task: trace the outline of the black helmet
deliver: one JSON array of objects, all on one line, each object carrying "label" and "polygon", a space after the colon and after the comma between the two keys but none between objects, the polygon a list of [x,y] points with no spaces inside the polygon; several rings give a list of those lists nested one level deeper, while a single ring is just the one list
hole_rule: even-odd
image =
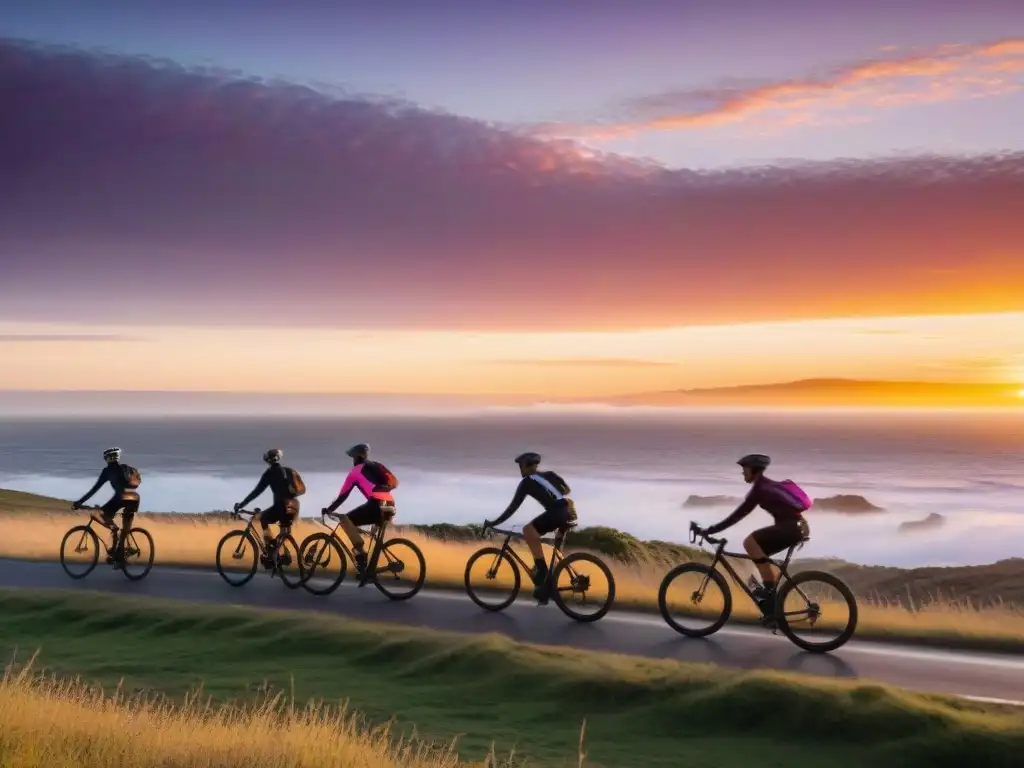
[{"label": "black helmet", "polygon": [[739,466],[756,470],[765,470],[771,464],[771,460],[769,456],[761,454],[751,454],[741,458],[737,463]]},{"label": "black helmet", "polygon": [[266,451],[263,455],[263,460],[269,464],[279,463],[283,457],[283,451],[280,449],[274,448]]},{"label": "black helmet", "polygon": [[112,447],[107,449],[103,452],[103,456],[106,461],[111,463],[120,461],[122,450],[118,447]]},{"label": "black helmet", "polygon": [[542,459],[541,455],[535,452],[526,452],[521,454],[515,458],[515,463],[520,466],[527,465],[539,464]]},{"label": "black helmet", "polygon": [[361,443],[351,447],[351,448],[346,451],[346,455],[352,458],[358,458],[365,459],[369,456],[370,449],[369,444]]}]

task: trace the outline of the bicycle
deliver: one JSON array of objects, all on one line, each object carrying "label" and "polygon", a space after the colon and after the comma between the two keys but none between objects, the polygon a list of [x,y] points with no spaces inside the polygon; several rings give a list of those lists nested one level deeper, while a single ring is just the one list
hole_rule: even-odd
[{"label": "bicycle", "polygon": [[[371,546],[368,554],[366,571],[360,579],[359,586],[363,586],[371,580],[379,591],[393,601],[408,600],[417,594],[425,584],[426,570],[424,557],[417,545],[405,538],[383,540],[390,520],[386,518],[381,525],[372,525],[369,535]],[[334,592],[341,584],[347,575],[349,559],[355,561],[354,553],[337,533],[341,523],[341,513],[322,512],[319,521],[329,532],[316,532],[304,539],[299,550],[304,573],[303,588],[315,595],[324,596]],[[333,562],[337,564],[336,576],[320,576],[328,581],[313,582],[313,578],[319,569],[324,574]],[[409,579],[407,571],[415,560],[418,566],[417,575]],[[326,522],[327,516],[337,522],[333,527]],[[379,565],[382,557],[385,564]]]},{"label": "bicycle", "polygon": [[[780,571],[780,580],[772,613],[762,615],[760,623],[775,634],[780,630],[792,643],[809,652],[824,653],[834,651],[846,643],[854,634],[858,618],[857,603],[851,590],[842,580],[827,572],[808,570],[790,576],[788,569],[792,556],[810,538],[806,537],[789,548],[783,563],[767,558]],[[708,535],[695,523],[690,523],[690,543],[706,542],[716,547],[711,565],[692,562],[678,566],[667,573],[660,586],[658,601],[661,614],[666,623],[676,631],[690,637],[707,637],[721,629],[727,621],[732,611],[732,594],[728,583],[716,567],[720,564],[757,607],[755,592],[744,582],[726,558],[752,561],[750,555],[726,552],[727,540]],[[809,626],[813,637],[820,637],[824,630],[817,625],[822,618],[824,602],[810,599],[807,594],[814,583],[834,588],[839,594],[849,610],[849,618],[836,638],[823,642],[814,642],[797,635],[802,616]],[[681,601],[669,601],[668,592],[674,581],[686,575],[696,575],[701,581],[695,590],[684,590]],[[680,619],[703,618],[714,619],[706,626],[696,629],[682,625]],[[720,601],[711,600],[706,609],[701,610],[708,588],[713,584],[719,590]],[[786,599],[795,596],[803,606],[801,610],[785,611]],[[682,611],[680,616],[673,614],[672,608]]]},{"label": "bicycle", "polygon": [[[245,528],[227,533],[219,542],[216,553],[216,566],[219,574],[231,586],[240,587],[249,582],[255,575],[260,563],[270,562],[269,568],[271,577],[280,577],[285,586],[291,589],[297,589],[305,578],[298,554],[298,548],[289,528],[283,528],[274,539],[272,548],[268,550],[263,534],[253,531],[254,524],[261,510],[257,508],[253,511],[241,509],[230,514],[232,519],[238,520],[247,515],[249,520]],[[294,564],[298,571],[298,578],[289,567]],[[229,560],[225,561],[225,552],[230,552]],[[232,567],[232,561],[238,562],[238,567]]]},{"label": "bicycle", "polygon": [[[89,524],[73,526],[63,537],[60,548],[60,560],[63,568],[70,578],[77,580],[87,577],[98,564],[101,544],[99,536],[93,528],[94,523],[103,526],[116,537],[120,529],[114,522],[108,523],[93,513],[102,507],[80,507],[90,512]],[[120,569],[130,581],[139,581],[146,577],[152,569],[155,553],[153,538],[144,528],[131,526],[125,534],[124,547],[124,558]],[[113,548],[103,545],[108,557],[112,559],[111,566],[118,565],[113,560],[115,553]],[[144,547],[148,547],[148,557],[143,565],[141,559]],[[78,536],[78,541],[70,552],[67,548],[69,543]],[[72,568],[77,564],[81,564],[83,568],[80,573]],[[140,566],[140,570],[136,570],[136,565]]]},{"label": "bicycle", "polygon": [[[610,610],[615,598],[615,584],[613,575],[607,565],[595,555],[584,552],[574,552],[563,556],[562,549],[568,531],[575,527],[575,523],[559,530],[553,540],[542,538],[542,542],[552,546],[551,560],[548,569],[548,583],[554,587],[551,591],[552,599],[564,614],[579,622],[593,622],[599,620]],[[464,581],[467,592],[472,601],[483,609],[493,612],[502,611],[514,602],[521,588],[521,569],[532,575],[532,569],[520,555],[508,545],[513,537],[521,537],[521,533],[494,528],[486,529],[482,530],[482,537],[488,536],[488,530],[506,537],[501,547],[485,547],[474,553],[467,562]],[[588,614],[576,611],[568,603],[564,595],[578,596],[581,605],[586,605],[588,594],[591,590],[591,576],[578,571],[584,563],[592,565],[607,578],[608,587],[603,602],[597,605],[596,612]],[[507,562],[510,581],[510,595],[496,603],[486,602],[486,597],[499,591],[500,587],[496,585],[499,567]],[[472,570],[476,561],[493,556],[494,560],[486,571],[486,582],[496,582],[475,588],[471,582]],[[559,583],[562,576],[567,576],[567,582],[564,586]]]}]

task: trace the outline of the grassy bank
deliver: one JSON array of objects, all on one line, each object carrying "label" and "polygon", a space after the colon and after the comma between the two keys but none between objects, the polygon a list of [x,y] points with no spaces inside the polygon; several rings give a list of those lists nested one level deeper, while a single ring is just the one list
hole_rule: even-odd
[{"label": "grassy bank", "polygon": [[[1017,606],[999,601],[995,595],[988,601],[942,599],[939,593],[932,599],[900,603],[874,595],[869,586],[858,588],[856,566],[823,567],[848,580],[858,594],[861,612],[857,636],[956,648],[1024,652],[1024,612]],[[671,565],[701,554],[680,545],[665,544],[658,555],[643,554],[648,544],[611,529],[590,529],[588,536],[572,536],[570,540],[601,552],[614,572],[616,583],[616,606],[655,611],[659,583]],[[61,538],[69,527],[85,520],[85,513],[67,511],[67,502],[0,490],[0,509],[17,534],[0,539],[0,556],[52,560],[58,557]],[[212,568],[218,540],[228,531],[240,526],[223,515],[139,515],[136,523],[147,528],[155,538],[157,564]],[[485,544],[460,526],[444,526],[431,530],[407,528],[401,532],[421,546],[427,565],[427,585],[434,588],[463,589],[464,573],[468,556]],[[930,569],[926,570],[966,572],[971,580],[991,579],[993,586],[1010,584],[1012,577],[997,564],[973,569]],[[750,603],[741,597],[734,601],[734,621],[756,622],[757,617]],[[296,529],[297,540],[322,527],[305,520]],[[748,562],[737,564],[740,574],[752,572]],[[894,581],[893,569],[885,569],[887,584]]]},{"label": "grassy bank", "polygon": [[[0,714],[4,719],[0,765],[114,765],[114,759],[83,759],[80,755],[126,755],[121,763],[143,766],[253,765],[440,766],[438,754],[403,759],[330,708],[346,701],[373,724],[392,722],[390,737],[416,735],[438,745],[457,741],[458,759],[478,766],[488,753],[516,756],[515,765],[577,765],[580,728],[586,722],[584,748],[587,766],[821,766],[1013,766],[1024,748],[1024,713],[871,685],[809,681],[779,674],[729,672],[710,667],[522,645],[498,636],[472,637],[315,616],[88,595],[0,591],[0,649],[26,657],[38,648],[36,667],[132,694],[163,692],[179,703],[198,687],[216,703],[234,702],[231,716],[194,702],[190,710],[148,707],[89,694],[6,683],[0,693]],[[280,715],[250,707],[244,717],[238,707],[261,699],[266,687],[287,692]],[[277,752],[268,735],[279,718],[287,735]],[[311,698],[328,709],[304,711]]]}]

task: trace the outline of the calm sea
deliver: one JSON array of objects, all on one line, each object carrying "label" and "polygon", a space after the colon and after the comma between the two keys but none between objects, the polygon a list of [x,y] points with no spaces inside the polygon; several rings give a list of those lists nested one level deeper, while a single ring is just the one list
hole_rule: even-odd
[{"label": "calm sea", "polygon": [[[512,457],[526,449],[543,452],[546,465],[561,472],[571,484],[583,524],[610,525],[644,537],[683,541],[689,520],[711,522],[727,514],[728,509],[688,509],[682,503],[690,494],[739,496],[746,490],[734,461],[745,452],[766,452],[776,459],[771,476],[797,480],[814,497],[857,493],[887,511],[876,515],[848,516],[812,510],[812,540],[803,555],[841,557],[855,562],[907,565],[977,563],[1024,555],[1024,413],[741,413],[632,410],[568,412],[525,409],[486,415],[368,418],[197,418],[89,421],[80,419],[8,419],[0,422],[0,486],[70,498],[86,490],[102,466],[101,451],[110,444],[123,447],[126,460],[143,471],[143,508],[154,511],[199,511],[228,508],[249,491],[263,468],[260,456],[271,445],[284,448],[286,463],[302,471],[308,487],[303,509],[310,514],[333,499],[346,470],[345,448],[365,440],[402,480],[398,493],[400,518],[407,522],[478,522],[499,513],[511,496],[518,478]],[[932,512],[946,516],[943,527],[928,532],[900,533],[899,524],[924,518]],[[759,510],[735,529],[736,539],[768,520]],[[526,522],[538,511],[528,502],[513,522]]]}]

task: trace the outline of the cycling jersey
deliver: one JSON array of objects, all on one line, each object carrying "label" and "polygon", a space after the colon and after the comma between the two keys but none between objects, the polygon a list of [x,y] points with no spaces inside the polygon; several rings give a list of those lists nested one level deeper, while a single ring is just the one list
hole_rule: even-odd
[{"label": "cycling jersey", "polygon": [[712,526],[707,529],[708,534],[714,534],[730,527],[749,515],[756,507],[760,507],[766,511],[775,519],[776,523],[803,519],[802,510],[796,507],[790,494],[779,487],[779,483],[761,475],[753,484],[747,496],[734,512],[719,524]]},{"label": "cycling jersey", "polygon": [[552,471],[544,471],[523,477],[510,504],[498,519],[499,522],[505,520],[517,511],[527,496],[531,497],[543,506],[546,512],[565,506],[568,500],[566,495],[570,493],[570,489],[566,482],[556,473]]},{"label": "cycling jersey", "polygon": [[128,488],[124,475],[122,465],[115,462],[106,465],[101,472],[95,484],[76,504],[81,507],[105,484],[109,482],[115,494],[110,501],[125,499],[138,499],[138,495],[134,489]]},{"label": "cycling jersey", "polygon": [[358,488],[365,498],[383,501],[393,501],[392,495],[387,486],[387,479],[376,463],[371,461],[367,461],[354,466],[348,474],[339,492],[339,499],[343,502],[354,488]]},{"label": "cycling jersey", "polygon": [[264,472],[253,491],[239,505],[243,507],[263,493],[269,487],[272,493],[274,506],[279,506],[295,498],[290,489],[287,473],[285,467],[279,464],[273,464]]}]

